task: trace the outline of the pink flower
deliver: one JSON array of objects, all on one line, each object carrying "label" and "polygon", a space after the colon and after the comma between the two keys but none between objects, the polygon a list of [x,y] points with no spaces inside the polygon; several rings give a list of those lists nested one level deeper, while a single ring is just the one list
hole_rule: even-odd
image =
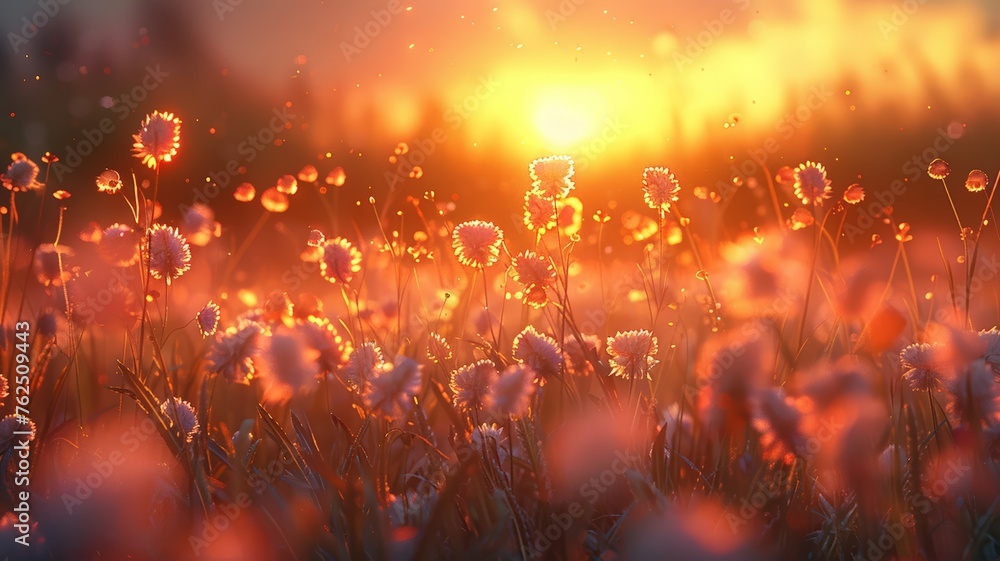
[{"label": "pink flower", "polygon": [[200,332],[203,338],[214,335],[216,333],[220,318],[221,311],[219,306],[210,300],[196,315],[196,321]]},{"label": "pink flower", "polygon": [[168,282],[179,277],[190,268],[191,253],[188,243],[176,228],[156,223],[149,231],[149,266],[152,277],[164,279]]},{"label": "pink flower", "polygon": [[496,367],[492,361],[484,359],[462,367],[452,372],[450,387],[455,394],[454,404],[457,408],[467,411],[487,409],[492,405],[492,389],[498,377]]},{"label": "pink flower", "polygon": [[453,231],[453,247],[460,264],[476,268],[483,268],[495,264],[498,259],[500,248],[504,238],[502,230],[490,222],[475,220],[462,223],[456,226]]},{"label": "pink flower", "polygon": [[354,274],[360,271],[362,256],[359,250],[343,238],[338,237],[325,241],[322,246],[323,250],[320,266],[321,274],[331,283],[339,282],[347,284],[352,280]]},{"label": "pink flower", "polygon": [[531,402],[531,398],[535,391],[534,383],[536,378],[534,370],[526,365],[511,365],[500,374],[494,386],[493,393],[493,409],[499,416],[512,416],[519,417],[526,414]]},{"label": "pink flower", "polygon": [[138,133],[133,136],[134,140],[133,149],[134,155],[150,168],[156,168],[161,162],[170,162],[177,153],[180,145],[180,120],[172,113],[155,111],[145,118]]},{"label": "pink flower", "polygon": [[821,164],[808,161],[797,167],[794,171],[794,194],[806,205],[818,205],[825,199],[830,198],[832,190],[830,181],[827,177],[825,167]]},{"label": "pink flower", "polygon": [[529,173],[532,180],[532,189],[536,194],[549,199],[565,197],[575,187],[571,178],[574,173],[574,167],[573,160],[568,156],[550,156],[534,160],[529,166]]},{"label": "pink flower", "polygon": [[618,331],[615,336],[608,338],[607,342],[608,352],[611,358],[612,374],[628,379],[649,378],[651,370],[659,361],[653,357],[658,351],[657,338],[646,330],[634,330],[625,332]]},{"label": "pink flower", "polygon": [[373,411],[391,419],[402,419],[414,406],[414,397],[420,389],[421,381],[421,366],[415,361],[406,357],[398,357],[394,365],[383,364],[378,367],[371,378],[365,393],[365,405]]},{"label": "pink flower", "polygon": [[539,333],[534,327],[529,325],[516,336],[513,341],[512,352],[513,357],[520,363],[528,366],[540,375],[544,376],[557,375],[563,360],[562,352],[556,341],[549,336]]},{"label": "pink flower", "polygon": [[649,208],[666,213],[670,211],[671,205],[679,200],[677,195],[680,190],[680,186],[673,173],[667,167],[646,167],[643,172],[643,182],[644,199]]}]

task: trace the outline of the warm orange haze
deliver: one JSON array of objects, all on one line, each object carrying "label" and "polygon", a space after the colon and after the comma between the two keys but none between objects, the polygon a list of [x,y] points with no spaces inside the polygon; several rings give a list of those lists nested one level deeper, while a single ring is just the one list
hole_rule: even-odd
[{"label": "warm orange haze", "polygon": [[986,0],[619,2],[589,0],[440,2],[30,0],[4,9],[0,128],[0,553],[17,560],[413,560],[447,559],[660,560],[994,560],[1000,558],[1000,233],[996,221],[1000,7]]}]

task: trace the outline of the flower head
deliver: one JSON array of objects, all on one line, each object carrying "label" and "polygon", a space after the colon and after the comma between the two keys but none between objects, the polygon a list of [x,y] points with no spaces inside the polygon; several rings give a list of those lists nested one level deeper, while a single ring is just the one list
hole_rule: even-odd
[{"label": "flower head", "polygon": [[139,258],[139,252],[138,237],[136,233],[130,226],[116,223],[107,228],[101,233],[98,245],[98,252],[103,259],[110,264],[117,267],[128,267],[135,264]]},{"label": "flower head", "polygon": [[346,363],[342,366],[341,371],[345,381],[349,387],[356,391],[363,391],[369,380],[384,361],[381,348],[373,342],[366,342],[352,350]]},{"label": "flower head", "polygon": [[204,339],[216,333],[221,314],[220,308],[217,304],[210,300],[196,315],[196,320],[199,331]]},{"label": "flower head", "polygon": [[612,368],[612,374],[628,379],[649,378],[651,370],[659,361],[653,357],[658,351],[657,338],[646,330],[633,330],[625,332],[618,331],[615,336],[608,338],[607,343],[608,352],[611,358]]},{"label": "flower head", "polygon": [[479,220],[475,220],[461,223],[453,229],[453,247],[460,264],[476,268],[483,268],[495,264],[498,258],[501,245],[504,239],[503,231],[492,223]]},{"label": "flower head", "polygon": [[949,164],[942,159],[936,157],[928,166],[928,174],[932,179],[941,180],[945,179],[950,173],[951,169]]},{"label": "flower head", "polygon": [[520,253],[512,259],[510,274],[514,280],[525,287],[525,301],[536,308],[541,308],[549,301],[544,290],[556,281],[556,273],[549,260],[529,250]]},{"label": "flower head", "polygon": [[138,133],[132,136],[134,140],[133,149],[134,155],[150,168],[155,168],[163,162],[170,162],[177,153],[180,145],[180,119],[175,117],[173,113],[155,111],[146,117],[142,124]]},{"label": "flower head", "polygon": [[191,255],[189,244],[176,228],[166,226],[162,224],[155,224],[149,230],[149,268],[153,278],[164,279],[168,282],[179,277],[190,268]]},{"label": "flower head", "polygon": [[172,426],[178,427],[185,436],[189,443],[198,431],[200,426],[193,406],[188,402],[174,398],[163,401],[160,405],[161,413],[170,421]]},{"label": "flower head", "polygon": [[492,361],[484,359],[462,367],[452,372],[450,386],[455,395],[453,404],[460,409],[467,411],[489,408],[492,404],[492,389],[497,379],[498,375],[495,365]]},{"label": "flower head", "polygon": [[532,182],[532,190],[539,195],[549,199],[565,197],[575,187],[571,178],[574,173],[574,163],[570,156],[551,156],[534,160],[529,166],[529,171]]},{"label": "flower head", "polygon": [[864,200],[865,194],[863,187],[856,183],[851,185],[844,191],[843,200],[848,203],[854,205],[858,204]]},{"label": "flower head", "polygon": [[969,192],[980,192],[984,190],[988,182],[988,176],[981,170],[977,169],[970,172],[965,184],[966,188]]},{"label": "flower head", "polygon": [[237,325],[229,328],[224,332],[217,332],[215,337],[205,357],[207,371],[214,374],[220,374],[227,380],[234,383],[247,384],[256,373],[254,360],[260,353],[258,342],[263,329],[256,323],[242,318]]},{"label": "flower head", "polygon": [[523,222],[528,229],[536,231],[540,234],[544,234],[547,231],[556,226],[556,222],[555,209],[552,203],[552,199],[548,199],[532,190],[526,192],[524,199],[524,213]]},{"label": "flower head", "polygon": [[584,376],[591,374],[594,368],[590,358],[592,354],[596,354],[600,343],[600,338],[595,335],[589,334],[582,335],[579,340],[574,334],[567,334],[563,340],[564,358],[567,371],[573,375]]},{"label": "flower head", "polygon": [[365,392],[364,399],[368,408],[388,418],[399,419],[405,416],[414,406],[413,398],[420,389],[421,381],[421,366],[415,361],[406,357],[398,357],[394,365],[383,364],[378,367],[371,378]]},{"label": "flower head", "polygon": [[12,162],[8,167],[5,173],[0,176],[0,180],[7,189],[14,192],[27,191],[35,191],[41,188],[43,185],[36,180],[39,174],[39,168],[37,164],[21,153],[16,153],[12,155]]},{"label": "flower head", "polygon": [[191,244],[200,247],[206,246],[214,237],[218,237],[221,233],[221,224],[215,220],[214,211],[207,205],[200,203],[196,203],[184,210],[178,230]]},{"label": "flower head", "polygon": [[545,376],[558,374],[561,365],[563,361],[562,351],[557,342],[549,336],[539,333],[534,327],[529,325],[514,338],[512,348],[512,355],[520,364],[524,364],[530,367],[539,374]]},{"label": "flower head", "polygon": [[96,185],[100,193],[116,194],[123,186],[120,175],[116,170],[107,169],[96,178]]},{"label": "flower head", "polygon": [[666,213],[670,211],[671,205],[679,200],[677,195],[680,190],[680,186],[673,172],[665,167],[646,167],[643,172],[643,187],[645,204],[651,209]]},{"label": "flower head", "polygon": [[825,167],[821,164],[808,161],[797,167],[794,171],[794,194],[806,205],[812,204],[817,205],[832,195],[831,181],[827,177]]},{"label": "flower head", "polygon": [[534,382],[536,378],[535,371],[529,366],[522,364],[518,365],[511,365],[500,374],[494,386],[493,395],[493,409],[499,416],[522,416],[526,414],[530,405],[530,401],[535,389]]},{"label": "flower head", "polygon": [[340,282],[346,284],[350,283],[354,274],[360,271],[362,256],[360,251],[344,238],[337,237],[326,241],[322,245],[322,256],[320,264],[320,269],[322,276],[332,283]]},{"label": "flower head", "polygon": [[929,344],[912,344],[903,349],[900,354],[901,364],[904,370],[903,376],[909,383],[912,389],[919,391],[939,391],[942,387],[942,378],[941,369],[937,355],[937,348]]},{"label": "flower head", "polygon": [[427,349],[427,357],[432,363],[439,364],[451,360],[453,353],[451,346],[445,338],[436,332],[431,332],[428,338]]}]

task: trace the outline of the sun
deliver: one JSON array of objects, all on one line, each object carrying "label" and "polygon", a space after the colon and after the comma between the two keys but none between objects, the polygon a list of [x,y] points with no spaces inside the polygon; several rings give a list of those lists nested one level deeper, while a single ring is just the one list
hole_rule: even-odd
[{"label": "sun", "polygon": [[544,93],[540,95],[534,111],[534,124],[543,142],[553,149],[565,149],[573,147],[597,132],[597,126],[605,110],[604,100],[596,93],[570,88],[559,88]]}]

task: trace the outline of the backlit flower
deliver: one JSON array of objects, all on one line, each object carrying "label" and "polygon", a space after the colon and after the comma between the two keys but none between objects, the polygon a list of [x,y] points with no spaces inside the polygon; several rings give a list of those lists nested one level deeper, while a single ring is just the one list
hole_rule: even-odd
[{"label": "backlit flower", "polygon": [[163,401],[160,405],[161,413],[170,421],[171,426],[178,427],[180,431],[185,437],[188,443],[190,442],[199,429],[199,423],[196,414],[192,405],[186,401],[173,398]]},{"label": "backlit flower", "polygon": [[439,364],[451,360],[453,353],[451,346],[445,338],[437,333],[433,332],[428,336],[427,351],[427,357],[432,363]]},{"label": "backlit flower", "polygon": [[513,416],[518,417],[526,414],[530,405],[531,398],[535,390],[534,382],[536,378],[535,371],[529,366],[521,364],[519,365],[511,365],[500,374],[494,386],[493,393],[493,408],[499,416]]},{"label": "backlit flower", "polygon": [[234,383],[247,384],[256,373],[254,360],[259,354],[258,341],[263,329],[256,323],[242,318],[237,325],[229,328],[224,332],[217,332],[215,338],[210,346],[205,358],[206,367],[209,373],[222,375],[226,380]]},{"label": "backlit flower", "polygon": [[556,225],[555,209],[551,200],[544,197],[533,191],[529,191],[525,193],[524,202],[524,213],[523,222],[528,229],[543,234]]},{"label": "backlit flower", "polygon": [[794,194],[806,205],[817,205],[831,196],[832,189],[824,165],[808,161],[797,167],[794,171]]},{"label": "backlit flower", "polygon": [[184,210],[178,230],[190,244],[200,247],[204,247],[215,237],[221,236],[221,224],[215,220],[214,211],[206,204],[196,203]]},{"label": "backlit flower", "polygon": [[673,173],[667,167],[646,167],[643,172],[643,189],[645,202],[650,209],[661,211],[665,213],[669,212],[672,204],[677,202],[680,186]]},{"label": "backlit flower", "polygon": [[865,193],[863,187],[859,184],[856,183],[851,185],[844,191],[843,198],[844,201],[850,204],[855,205],[863,201],[865,197]]},{"label": "backlit flower", "polygon": [[937,349],[929,344],[912,344],[903,349],[900,354],[900,361],[903,368],[903,376],[914,390],[921,391],[939,391],[942,387],[942,379],[941,368],[937,356]]},{"label": "backlit flower", "polygon": [[362,256],[359,250],[344,238],[337,237],[326,241],[322,245],[323,250],[320,265],[320,270],[323,277],[332,283],[339,282],[346,284],[352,280],[354,274],[360,271]]},{"label": "backlit flower", "polygon": [[945,179],[950,173],[951,169],[949,164],[942,159],[936,157],[928,166],[928,174],[932,179],[941,180]]},{"label": "backlit flower", "polygon": [[538,286],[545,287],[550,286],[556,281],[556,273],[548,259],[530,250],[524,250],[512,259],[510,273],[514,280],[525,287]]},{"label": "backlit flower", "polygon": [[175,117],[173,113],[155,111],[146,117],[142,124],[138,133],[132,136],[134,140],[133,149],[134,155],[150,168],[156,168],[161,162],[170,162],[179,149],[181,119]]},{"label": "backlit flower", "polygon": [[107,169],[96,178],[96,185],[100,193],[116,194],[123,186],[120,175],[116,170]]},{"label": "backlit flower", "polygon": [[648,378],[653,367],[660,362],[653,357],[658,351],[657,338],[646,330],[633,330],[624,332],[618,331],[616,335],[607,339],[608,352],[611,358],[612,374],[628,379]]},{"label": "backlit flower", "polygon": [[39,174],[39,169],[38,165],[21,153],[16,153],[12,155],[12,162],[8,167],[5,173],[0,176],[0,180],[7,189],[15,192],[28,191],[35,191],[41,188],[43,185],[36,180]]},{"label": "backlit flower", "polygon": [[364,398],[366,406],[372,411],[393,419],[399,419],[405,416],[414,406],[414,397],[421,387],[421,366],[415,361],[406,357],[398,357],[394,365],[382,364],[376,369],[366,389]]},{"label": "backlit flower", "polygon": [[977,169],[970,172],[965,184],[967,190],[971,192],[979,192],[984,190],[988,182],[988,176],[981,170]]},{"label": "backlit flower", "polygon": [[564,358],[566,366],[566,370],[573,375],[584,376],[589,375],[594,369],[590,358],[596,354],[601,339],[595,335],[589,334],[581,336],[582,341],[572,334],[567,334],[563,342]]},{"label": "backlit flower", "polygon": [[383,355],[381,348],[373,342],[366,342],[352,350],[347,361],[341,368],[341,372],[347,385],[355,391],[362,391],[379,366],[384,362]]},{"label": "backlit flower", "polygon": [[116,223],[104,230],[101,234],[98,244],[98,251],[101,257],[108,263],[117,267],[128,267],[135,264],[139,258],[139,240],[136,233],[130,226]]},{"label": "backlit flower", "polygon": [[503,240],[503,231],[492,223],[479,220],[475,220],[462,223],[456,226],[453,231],[453,248],[460,264],[476,268],[487,267],[496,263]]},{"label": "backlit flower", "polygon": [[537,331],[534,327],[529,325],[514,338],[512,346],[512,355],[519,363],[527,365],[541,376],[557,375],[563,360],[562,351],[556,341],[550,337]]},{"label": "backlit flower", "polygon": [[498,375],[495,365],[492,361],[484,359],[462,367],[452,372],[450,386],[455,395],[454,404],[457,408],[467,411],[487,408],[492,405],[492,399],[491,390],[497,379]]},{"label": "backlit flower", "polygon": [[532,188],[537,194],[550,199],[555,198],[563,198],[575,187],[571,178],[574,173],[574,164],[570,156],[563,156],[551,156],[534,160],[529,166],[529,171],[532,182]]},{"label": "backlit flower", "polygon": [[217,304],[210,300],[196,315],[196,321],[199,331],[204,339],[216,333],[221,314],[220,308]]},{"label": "backlit flower", "polygon": [[815,219],[812,213],[807,208],[799,207],[793,213],[788,221],[789,225],[793,231],[803,229],[814,224]]},{"label": "backlit flower", "polygon": [[168,282],[179,277],[190,268],[191,253],[189,244],[176,228],[166,226],[162,224],[155,224],[149,231],[149,268],[153,278],[164,279]]}]

